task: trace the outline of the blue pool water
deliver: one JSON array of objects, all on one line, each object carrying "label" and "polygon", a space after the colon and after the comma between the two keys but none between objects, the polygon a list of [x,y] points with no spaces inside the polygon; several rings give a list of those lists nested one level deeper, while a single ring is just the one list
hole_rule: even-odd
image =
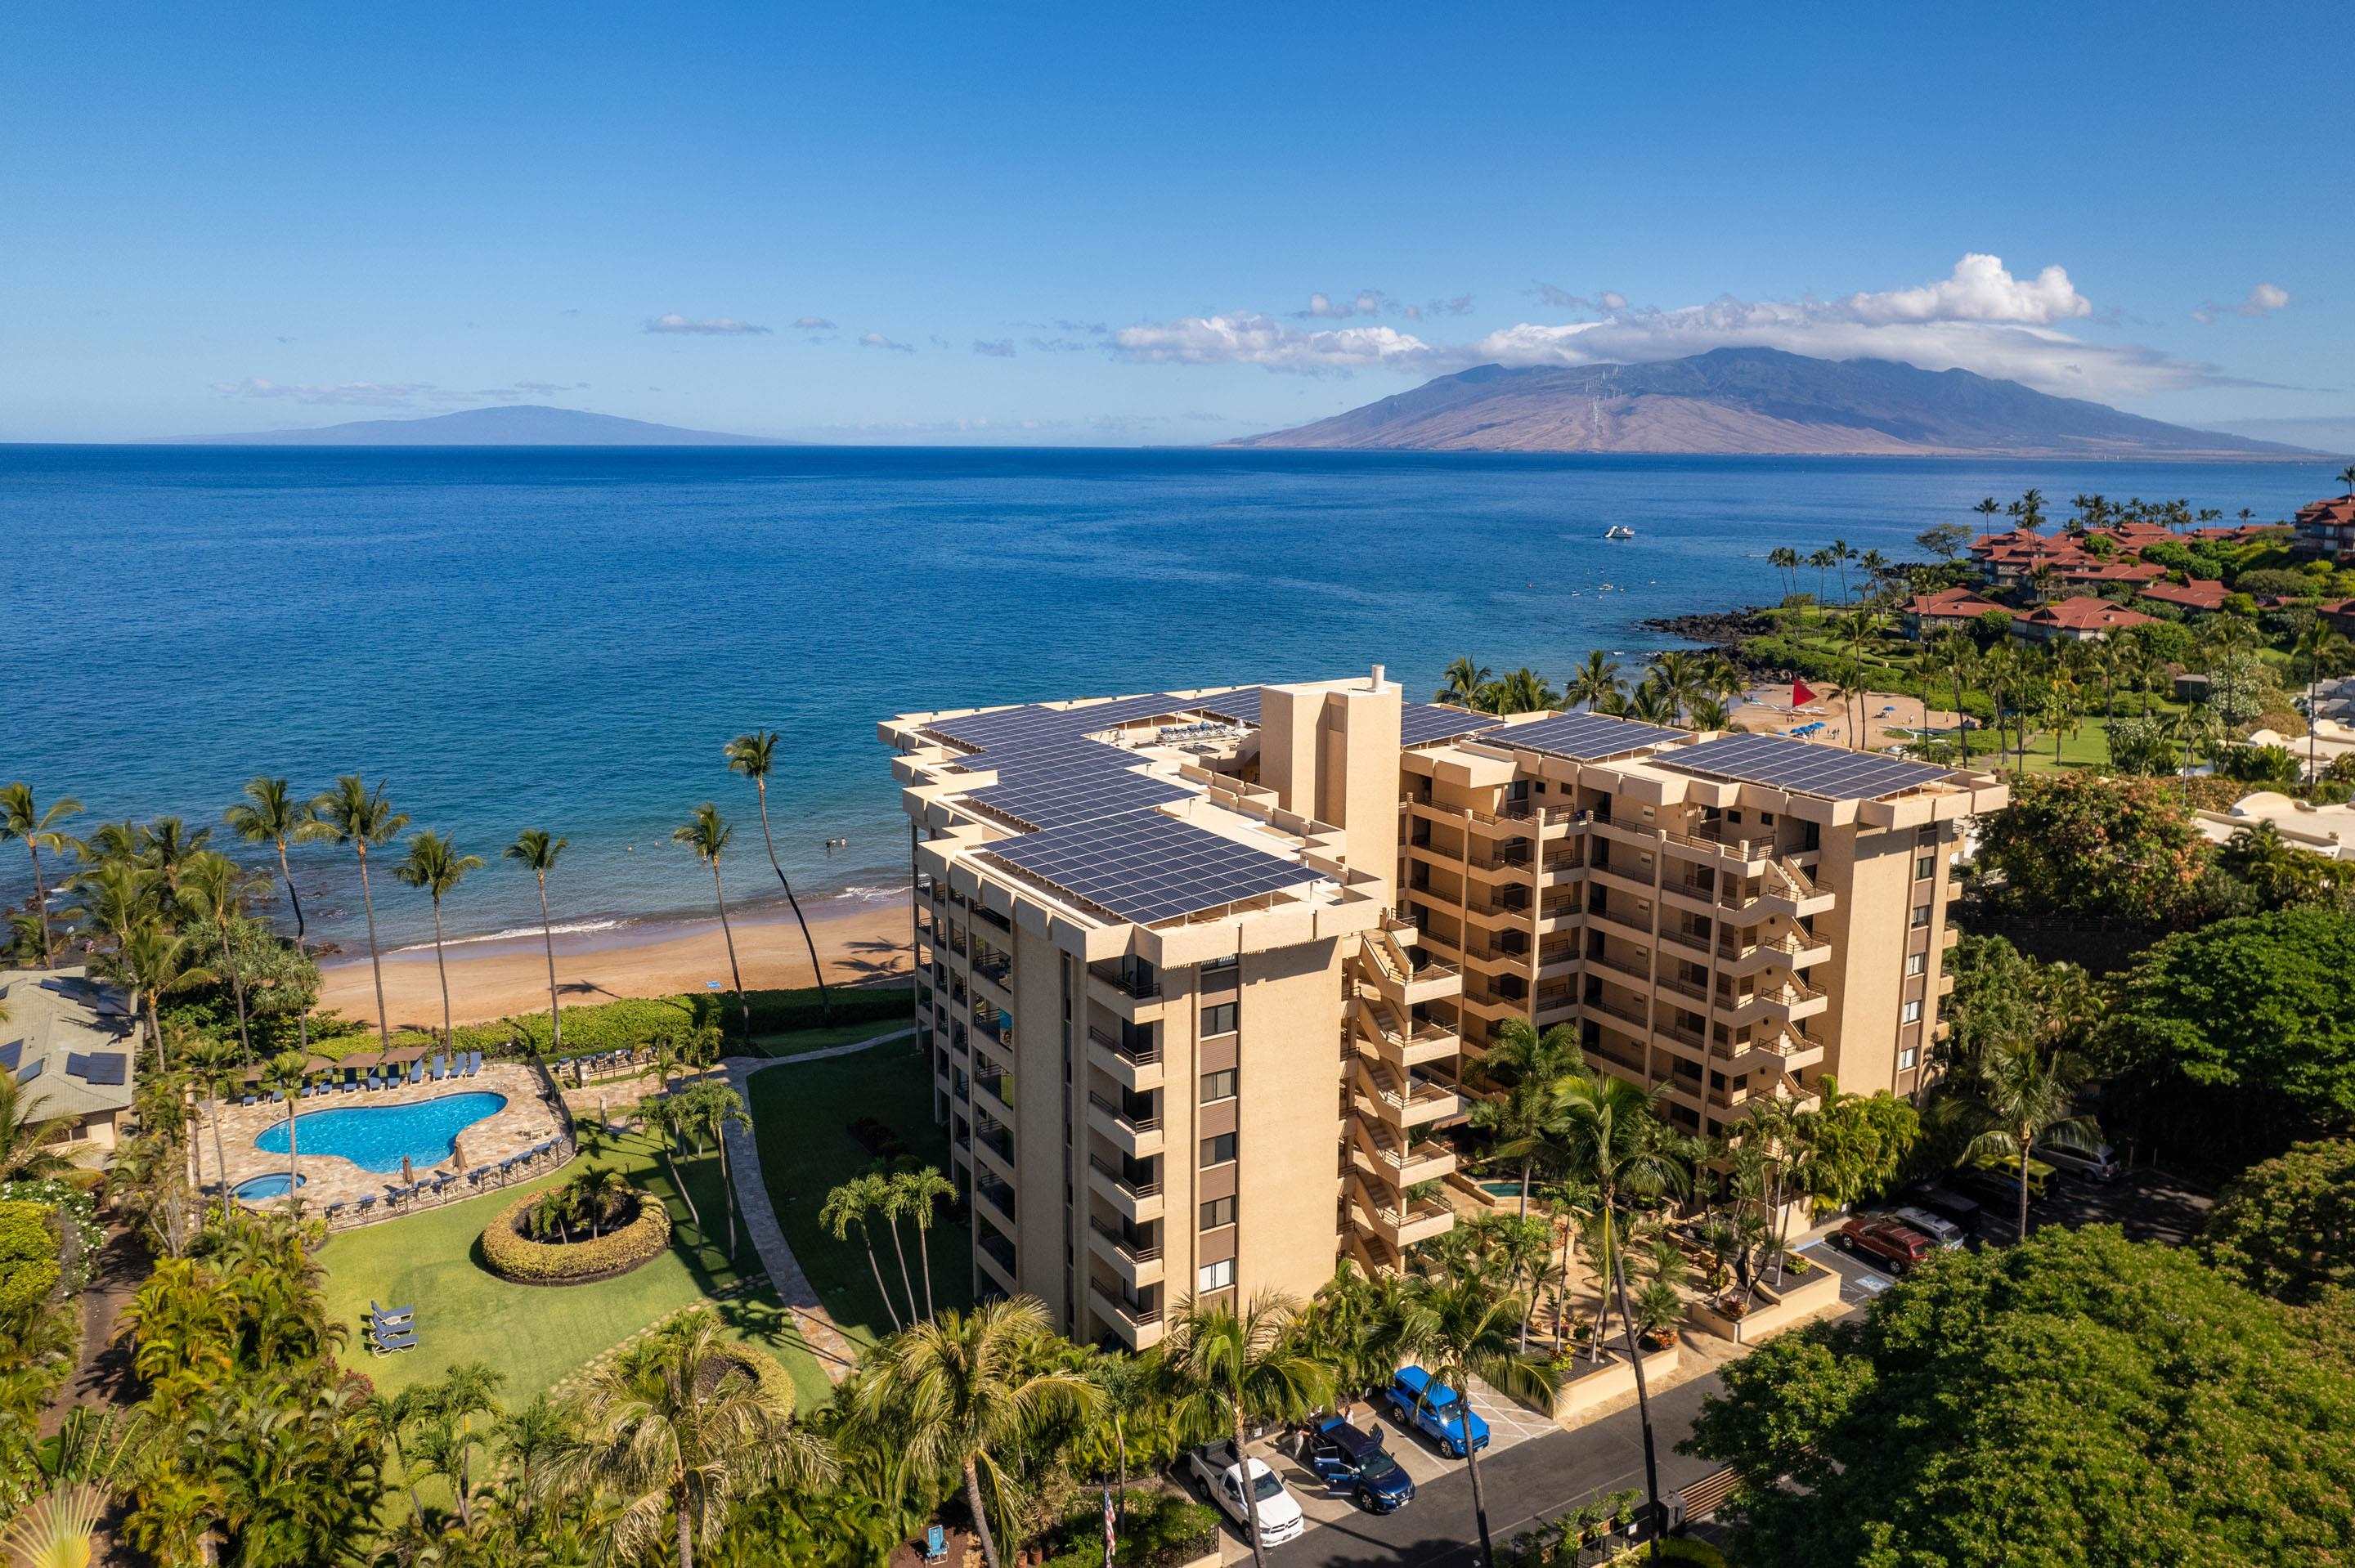
[{"label": "blue pool water", "polygon": [[[506,1097],[494,1092],[469,1092],[407,1104],[343,1107],[303,1114],[300,1118],[300,1153],[342,1157],[372,1172],[399,1172],[404,1155],[419,1169],[435,1164],[452,1155],[455,1134],[505,1107]],[[280,1120],[255,1137],[255,1148],[280,1155],[289,1152],[289,1123]]]},{"label": "blue pool water", "polygon": [[[254,1202],[284,1196],[291,1190],[288,1177],[284,1172],[253,1177],[237,1185],[232,1191],[232,1196],[243,1202]],[[306,1184],[307,1178],[297,1178],[293,1185]]]}]

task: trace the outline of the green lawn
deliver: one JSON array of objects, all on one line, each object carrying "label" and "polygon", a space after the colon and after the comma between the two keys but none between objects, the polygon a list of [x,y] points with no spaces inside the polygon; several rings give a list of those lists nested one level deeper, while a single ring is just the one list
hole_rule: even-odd
[{"label": "green lawn", "polygon": [[[551,1387],[591,1359],[655,1320],[737,1287],[740,1276],[725,1256],[726,1226],[716,1154],[681,1163],[688,1192],[713,1233],[706,1239],[690,1222],[651,1142],[634,1134],[609,1139],[562,1171],[489,1194],[336,1234],[317,1256],[327,1273],[323,1289],[329,1318],[353,1331],[346,1361],[367,1372],[388,1394],[439,1376],[458,1361],[481,1359],[506,1375],[501,1396],[510,1408]],[[523,1192],[539,1190],[580,1170],[582,1160],[613,1166],[635,1186],[666,1202],[675,1223],[670,1253],[620,1278],[581,1287],[530,1287],[500,1280],[477,1262],[478,1234],[503,1205]],[[823,1403],[831,1391],[820,1367],[761,1276],[748,1240],[740,1248],[758,1286],[719,1302],[719,1309],[739,1337],[765,1348],[787,1367],[805,1404]],[[416,1308],[420,1343],[414,1351],[379,1358],[368,1353],[363,1319],[370,1299]]]},{"label": "green lawn", "polygon": [[781,1033],[755,1033],[752,1045],[759,1054],[772,1057],[782,1058],[859,1041],[912,1027],[912,1011],[910,1017],[897,1022],[874,1020]]},{"label": "green lawn", "polygon": [[[751,1107],[769,1192],[789,1243],[836,1322],[853,1339],[871,1339],[891,1330],[857,1233],[839,1243],[818,1224],[817,1213],[831,1187],[874,1168],[873,1158],[845,1129],[859,1117],[870,1117],[896,1130],[913,1161],[948,1171],[947,1131],[932,1121],[932,1086],[914,1036],[846,1056],[766,1070],[751,1077]],[[966,1308],[971,1300],[970,1236],[965,1225],[943,1214],[930,1236],[933,1295],[938,1308]],[[877,1237],[883,1267],[895,1297],[901,1287],[887,1233]],[[911,1275],[917,1269],[917,1240],[902,1227]],[[889,1024],[866,1029],[866,1035],[889,1031]]]}]

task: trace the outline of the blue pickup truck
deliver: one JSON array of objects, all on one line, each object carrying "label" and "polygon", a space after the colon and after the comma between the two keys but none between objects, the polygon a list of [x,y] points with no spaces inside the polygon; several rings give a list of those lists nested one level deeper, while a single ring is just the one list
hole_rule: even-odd
[{"label": "blue pickup truck", "polygon": [[1476,1413],[1468,1411],[1455,1391],[1435,1382],[1421,1366],[1409,1366],[1395,1372],[1384,1395],[1393,1420],[1423,1435],[1451,1457],[1463,1458],[1467,1455],[1467,1425],[1469,1449],[1486,1449],[1490,1444],[1489,1425]]}]

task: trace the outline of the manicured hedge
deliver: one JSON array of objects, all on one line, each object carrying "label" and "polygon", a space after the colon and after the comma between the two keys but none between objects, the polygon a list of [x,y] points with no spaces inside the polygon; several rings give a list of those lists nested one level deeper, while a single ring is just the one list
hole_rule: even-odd
[{"label": "manicured hedge", "polygon": [[[664,1033],[677,1033],[706,1026],[718,1027],[731,1039],[742,1027],[733,994],[708,992],[652,999],[625,999],[605,1003],[565,1008],[562,1021],[564,1057],[645,1046]],[[547,1054],[552,1039],[549,1014],[538,1012],[455,1028],[452,1047],[501,1056]],[[822,1027],[826,1017],[815,987],[748,992],[755,1033],[781,1033]],[[833,988],[831,1014],[835,1022],[907,1022],[912,1015],[911,987]],[[313,1043],[317,1053],[334,1056],[375,1056],[379,1044],[373,1031],[355,1030]],[[404,1031],[393,1034],[393,1046],[434,1046],[438,1036],[426,1032]]]},{"label": "manicured hedge", "polygon": [[37,1306],[47,1298],[61,1278],[59,1236],[48,1209],[38,1202],[20,1200],[0,1202],[0,1316],[12,1318]]},{"label": "manicured hedge", "polygon": [[533,1240],[521,1234],[517,1223],[540,1194],[528,1192],[504,1207],[481,1233],[483,1257],[492,1272],[515,1283],[536,1285],[585,1284],[616,1277],[638,1268],[667,1250],[672,1223],[665,1204],[650,1195],[641,1195],[639,1213],[631,1222],[590,1240],[550,1244]]}]

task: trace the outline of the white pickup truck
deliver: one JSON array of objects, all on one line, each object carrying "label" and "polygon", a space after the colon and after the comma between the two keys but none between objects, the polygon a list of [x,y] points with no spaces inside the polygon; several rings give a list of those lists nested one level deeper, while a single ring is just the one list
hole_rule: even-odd
[{"label": "white pickup truck", "polygon": [[[1204,1445],[1190,1451],[1187,1467],[1195,1487],[1222,1508],[1248,1540],[1250,1526],[1243,1493],[1244,1467],[1229,1462],[1233,1448],[1228,1443]],[[1292,1540],[1305,1531],[1305,1520],[1297,1500],[1263,1461],[1253,1457],[1247,1460],[1250,1485],[1256,1508],[1262,1545],[1273,1546]]]}]

